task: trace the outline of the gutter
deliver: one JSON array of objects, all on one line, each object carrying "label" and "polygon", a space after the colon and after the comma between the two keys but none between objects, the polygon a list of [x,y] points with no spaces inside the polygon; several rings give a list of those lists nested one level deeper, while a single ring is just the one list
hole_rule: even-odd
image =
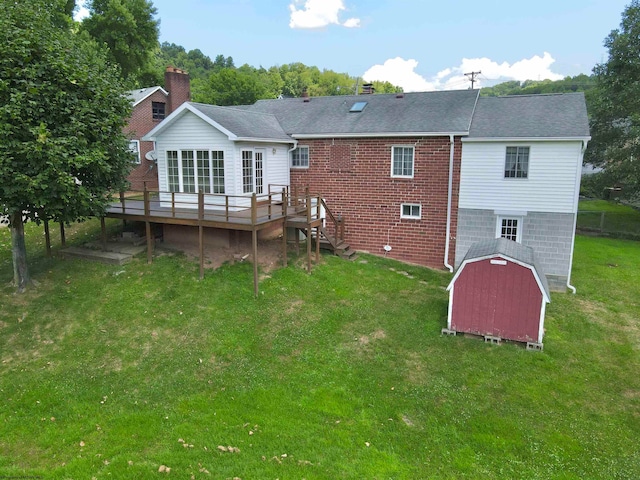
[{"label": "gutter", "polygon": [[566,286],[571,290],[573,294],[576,294],[576,288],[571,283],[571,277],[575,244],[575,239],[577,222],[577,218],[579,194],[579,187],[581,179],[581,171],[584,154],[589,140],[587,138],[583,143],[580,154],[580,162],[578,162],[576,175],[575,198],[574,202],[575,208],[572,237],[571,246],[571,252]]},{"label": "gutter", "polygon": [[449,167],[448,190],[447,212],[446,231],[446,236],[444,260],[444,265],[451,273],[455,269],[448,262],[450,247],[451,222],[452,208],[453,171],[454,163],[454,134],[450,134],[450,152]]}]

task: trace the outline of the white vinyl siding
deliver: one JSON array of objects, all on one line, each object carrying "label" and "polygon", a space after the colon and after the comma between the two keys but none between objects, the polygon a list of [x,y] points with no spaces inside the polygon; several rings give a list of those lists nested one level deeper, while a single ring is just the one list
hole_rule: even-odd
[{"label": "white vinyl siding", "polygon": [[412,178],[414,174],[414,146],[393,146],[391,154],[391,177],[399,177]]},{"label": "white vinyl siding", "polygon": [[[463,141],[460,181],[459,208],[519,211],[533,211],[563,213],[574,213],[577,207],[576,203],[579,167],[582,161],[581,142],[575,141],[543,141],[518,144],[513,142],[481,142]],[[528,175],[526,181],[505,177],[505,153],[507,147],[530,146],[529,153]]]},{"label": "white vinyl siding", "polygon": [[[211,193],[235,196],[247,196],[251,193],[243,193],[242,151],[262,152],[263,158],[262,171],[263,175],[262,188],[265,194],[269,192],[269,185],[278,185],[271,188],[272,192],[281,192],[283,186],[288,186],[290,181],[289,151],[292,144],[282,143],[264,146],[246,142],[234,142],[229,140],[227,136],[192,113],[187,112],[156,138],[156,150],[158,154],[158,167],[159,189],[164,192],[170,191],[181,192],[179,178],[183,172],[180,164],[181,152],[188,150],[194,152],[195,167],[194,174],[199,188],[201,184],[200,178],[205,172],[198,168],[198,151],[208,152],[210,161]],[[245,200],[232,197],[229,204],[246,204]],[[215,202],[214,198],[209,198],[207,202]],[[175,158],[168,152],[175,152]],[[224,199],[220,199],[221,205],[224,205]],[[185,194],[183,198],[187,199],[189,194]],[[182,199],[183,195],[175,198]],[[193,198],[187,201],[193,202]]]}]

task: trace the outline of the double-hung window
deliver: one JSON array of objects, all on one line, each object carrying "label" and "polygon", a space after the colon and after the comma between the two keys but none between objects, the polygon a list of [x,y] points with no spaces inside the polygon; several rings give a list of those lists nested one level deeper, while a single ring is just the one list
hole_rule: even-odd
[{"label": "double-hung window", "polygon": [[198,150],[168,150],[166,154],[168,188],[170,192],[196,193],[201,191],[205,193],[224,194],[224,151]]},{"label": "double-hung window", "polygon": [[134,157],[134,163],[136,164],[140,164],[141,162],[140,148],[140,144],[139,140],[130,140],[129,143],[129,150],[132,154]]},{"label": "double-hung window", "polygon": [[527,146],[508,146],[506,149],[505,169],[504,178],[528,178],[529,158],[530,148]]},{"label": "double-hung window", "polygon": [[414,146],[393,146],[392,148],[391,177],[399,177],[412,178],[414,174]]},{"label": "double-hung window", "polygon": [[152,119],[155,120],[163,120],[165,117],[165,108],[166,104],[163,102],[152,102]]},{"label": "double-hung window", "polygon": [[299,146],[291,152],[291,168],[309,168],[309,146]]}]

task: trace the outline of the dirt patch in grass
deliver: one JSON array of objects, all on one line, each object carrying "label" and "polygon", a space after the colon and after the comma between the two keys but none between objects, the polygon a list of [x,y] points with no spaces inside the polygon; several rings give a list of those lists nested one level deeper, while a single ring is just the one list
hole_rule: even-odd
[{"label": "dirt patch in grass", "polygon": [[[241,245],[238,247],[215,247],[207,246],[204,250],[204,268],[209,269],[216,269],[225,264],[232,264],[242,262],[247,262],[252,263],[253,259],[251,246]],[[258,263],[263,272],[270,272],[282,266],[282,239],[275,239],[258,242]],[[187,244],[180,244],[172,243],[170,247],[162,247],[171,250],[177,250],[185,253],[189,260],[199,264],[199,250],[198,246]]]}]

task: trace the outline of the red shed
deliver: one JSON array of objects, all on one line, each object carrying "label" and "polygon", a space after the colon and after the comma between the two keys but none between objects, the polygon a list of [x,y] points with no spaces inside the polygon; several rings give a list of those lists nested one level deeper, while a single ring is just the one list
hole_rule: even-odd
[{"label": "red shed", "polygon": [[545,304],[550,302],[549,288],[543,272],[536,264],[534,252],[532,248],[504,238],[490,240],[473,244],[459,267],[447,289],[450,293],[449,301],[447,333],[464,332],[499,339],[506,339],[528,343],[528,347],[541,349],[544,329]]}]

